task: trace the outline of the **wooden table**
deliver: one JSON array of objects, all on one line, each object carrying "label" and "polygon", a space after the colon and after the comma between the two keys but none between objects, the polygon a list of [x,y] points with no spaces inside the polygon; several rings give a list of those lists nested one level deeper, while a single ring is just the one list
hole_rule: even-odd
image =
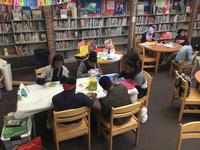
[{"label": "wooden table", "polygon": [[103,66],[106,65],[111,64],[118,63],[118,71],[121,72],[122,70],[122,62],[123,54],[122,54],[118,52],[115,54],[121,55],[120,59],[116,60],[99,60],[98,62],[100,65],[102,69],[103,72]]},{"label": "wooden table", "polygon": [[154,45],[148,46],[144,46],[146,50],[147,49],[148,50],[156,53],[156,61],[155,74],[157,74],[158,70],[159,60],[160,62],[160,57],[161,53],[167,53],[178,52],[179,50],[179,49],[183,46],[177,43],[173,42],[173,43],[175,46],[175,48],[169,48],[164,46],[163,44],[157,43]]},{"label": "wooden table", "polygon": [[200,71],[197,71],[195,74],[195,78],[200,85]]}]

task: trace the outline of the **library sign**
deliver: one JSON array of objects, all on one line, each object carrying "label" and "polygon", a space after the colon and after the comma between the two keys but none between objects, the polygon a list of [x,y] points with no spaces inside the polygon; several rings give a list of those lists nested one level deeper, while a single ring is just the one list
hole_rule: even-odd
[{"label": "library sign", "polygon": [[45,6],[52,5],[61,4],[69,2],[71,2],[71,0],[0,0],[0,5],[9,5],[18,6],[33,7],[35,8],[41,6]]}]

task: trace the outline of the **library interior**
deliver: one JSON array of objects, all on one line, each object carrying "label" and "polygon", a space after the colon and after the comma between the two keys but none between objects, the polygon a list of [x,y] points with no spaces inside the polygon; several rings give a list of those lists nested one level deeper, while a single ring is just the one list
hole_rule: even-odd
[{"label": "library interior", "polygon": [[0,135],[0,150],[94,150],[199,150],[200,144],[200,0],[0,0]]}]

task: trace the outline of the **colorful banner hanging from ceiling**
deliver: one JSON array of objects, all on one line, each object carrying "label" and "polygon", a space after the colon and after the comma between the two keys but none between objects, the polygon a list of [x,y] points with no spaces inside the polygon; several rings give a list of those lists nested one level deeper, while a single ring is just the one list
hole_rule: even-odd
[{"label": "colorful banner hanging from ceiling", "polygon": [[66,3],[72,1],[70,0],[0,0],[0,5],[3,5],[1,4],[6,5],[21,6],[29,7],[33,8],[37,8],[41,6],[46,6],[60,4]]}]

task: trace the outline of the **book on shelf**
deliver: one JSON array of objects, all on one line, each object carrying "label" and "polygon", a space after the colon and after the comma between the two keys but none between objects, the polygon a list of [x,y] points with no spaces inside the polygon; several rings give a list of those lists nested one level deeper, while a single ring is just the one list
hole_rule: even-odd
[{"label": "book on shelf", "polygon": [[12,33],[12,27],[11,23],[0,23],[0,33]]},{"label": "book on shelf", "polygon": [[13,9],[12,12],[13,16],[13,20],[22,20],[22,13],[21,15],[22,8],[21,7],[17,7]]},{"label": "book on shelf", "polygon": [[46,34],[42,33],[19,33],[21,34],[16,34],[14,35],[15,43],[19,44],[22,43],[37,42],[46,41]]},{"label": "book on shelf", "polygon": [[31,13],[31,9],[28,7],[24,7],[22,10],[22,17],[24,20],[28,19],[32,19]]},{"label": "book on shelf", "polygon": [[67,17],[67,10],[65,9],[61,9],[60,12],[60,18],[66,19]]},{"label": "book on shelf", "polygon": [[32,12],[32,18],[35,19],[42,19],[42,11],[38,9],[33,9]]},{"label": "book on shelf", "polygon": [[143,14],[144,14],[144,5],[137,5],[137,14],[140,14],[138,15]]},{"label": "book on shelf", "polygon": [[107,15],[113,15],[115,10],[115,0],[106,0],[105,4],[106,2],[106,7],[105,11]]},{"label": "book on shelf", "polygon": [[114,12],[115,16],[117,14],[125,14],[125,7],[126,1],[124,0],[116,0],[115,3],[115,8]]}]

